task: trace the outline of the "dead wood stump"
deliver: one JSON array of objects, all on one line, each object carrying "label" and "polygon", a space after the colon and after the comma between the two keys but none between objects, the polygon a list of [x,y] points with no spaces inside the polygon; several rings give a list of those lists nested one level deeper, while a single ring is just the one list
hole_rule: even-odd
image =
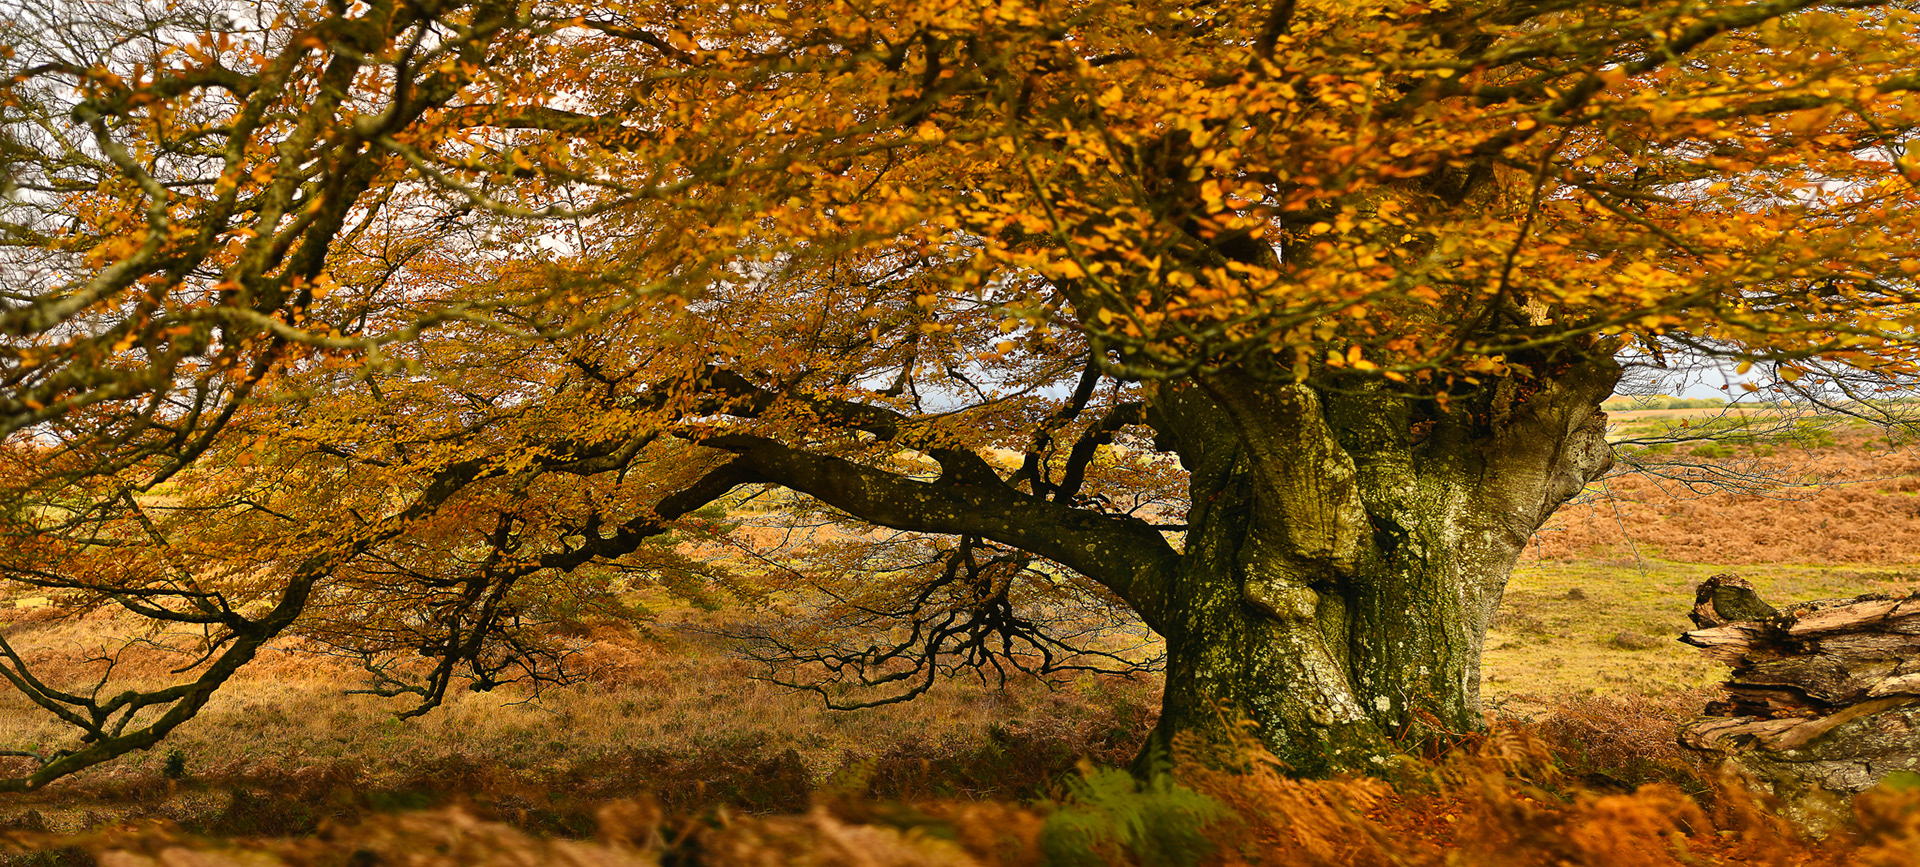
[{"label": "dead wood stump", "polygon": [[1682,741],[1691,747],[1724,757],[1741,773],[1779,797],[1793,817],[1816,827],[1836,817],[1856,793],[1875,786],[1891,772],[1920,770],[1920,593],[1906,595],[1870,594],[1844,600],[1825,600],[1776,609],[1760,600],[1749,583],[1731,575],[1717,575],[1700,584],[1691,618],[1697,627],[1680,638],[1733,669],[1723,685],[1724,698],[1710,703],[1702,716],[1683,728]]}]

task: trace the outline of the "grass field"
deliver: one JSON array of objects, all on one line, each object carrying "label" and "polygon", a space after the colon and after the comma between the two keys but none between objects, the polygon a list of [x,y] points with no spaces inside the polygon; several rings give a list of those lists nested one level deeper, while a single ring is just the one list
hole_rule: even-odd
[{"label": "grass field", "polygon": [[1775,604],[1914,588],[1908,578],[1920,574],[1920,567],[1874,567],[1862,565],[1750,564],[1735,567],[1646,559],[1609,559],[1531,562],[1516,569],[1486,645],[1484,693],[1497,711],[1533,715],[1567,696],[1626,694],[1659,696],[1707,690],[1724,675],[1724,667],[1704,659],[1696,649],[1677,642],[1679,634],[1693,627],[1687,619],[1696,585],[1713,574],[1733,572],[1752,580],[1762,596]]},{"label": "grass field", "polygon": [[[1101,863],[1186,863],[1211,850],[1211,863],[1340,864],[1915,864],[1920,828],[1910,793],[1886,792],[1863,801],[1861,817],[1822,844],[1803,839],[1672,742],[1675,723],[1704,704],[1721,671],[1678,641],[1697,582],[1720,571],[1743,574],[1773,603],[1909,588],[1920,573],[1920,452],[1867,429],[1842,428],[1824,437],[1743,441],[1704,457],[1669,449],[1671,460],[1766,470],[1788,483],[1771,491],[1715,494],[1660,479],[1615,478],[1554,518],[1514,575],[1487,644],[1484,691],[1497,735],[1417,758],[1388,779],[1300,783],[1271,774],[1225,780],[1188,761],[1182,790],[1116,790],[1093,766],[1125,764],[1151,725],[1160,687],[1150,678],[1084,678],[1061,688],[951,681],[919,701],[851,714],[761,682],[702,627],[731,612],[669,611],[648,635],[607,629],[588,650],[588,681],[535,695],[462,693],[429,717],[402,723],[385,700],[340,695],[355,672],[284,640],[164,746],[0,804],[0,835],[22,850],[0,863],[207,864],[548,863],[1072,863],[1078,851]],[[84,667],[88,651],[124,624],[29,607],[3,612],[7,637],[44,662]],[[0,740],[31,743],[44,737],[13,695],[0,696]],[[1162,836],[1062,838],[1071,817],[1094,830],[1139,826]],[[1619,422],[1621,436],[1657,434],[1676,419],[1643,416]],[[407,862],[414,844],[444,851]]]}]

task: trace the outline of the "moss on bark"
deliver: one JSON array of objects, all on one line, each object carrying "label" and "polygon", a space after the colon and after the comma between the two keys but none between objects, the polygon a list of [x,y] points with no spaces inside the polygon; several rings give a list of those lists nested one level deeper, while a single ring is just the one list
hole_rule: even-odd
[{"label": "moss on bark", "polygon": [[1177,731],[1209,732],[1243,717],[1257,722],[1276,754],[1299,774],[1370,768],[1403,740],[1480,727],[1480,658],[1487,625],[1526,539],[1552,511],[1610,465],[1600,404],[1619,374],[1610,358],[1601,356],[1540,368],[1554,375],[1506,381],[1444,409],[1364,383],[1317,388],[1217,375],[1203,387],[1168,387],[1148,416],[1192,472],[1188,543],[1157,619],[1170,650],[1164,715],[1148,750],[1165,749]]}]

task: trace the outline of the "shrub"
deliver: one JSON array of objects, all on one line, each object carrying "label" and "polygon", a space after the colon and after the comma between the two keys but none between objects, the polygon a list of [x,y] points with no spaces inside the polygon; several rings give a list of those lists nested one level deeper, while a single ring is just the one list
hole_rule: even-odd
[{"label": "shrub", "polygon": [[1067,779],[1068,799],[1047,820],[1041,835],[1041,846],[1048,864],[1066,867],[1088,867],[1116,863],[1114,856],[1123,851],[1144,867],[1178,867],[1193,864],[1210,855],[1215,848],[1207,832],[1208,827],[1229,817],[1232,813],[1218,801],[1178,785],[1170,773],[1158,773],[1142,782],[1125,771],[1083,765],[1080,777]]},{"label": "shrub", "polygon": [[166,756],[162,770],[162,775],[166,778],[172,780],[184,780],[187,776],[186,762],[184,753],[177,748],[169,751]]},{"label": "shrub", "polygon": [[1713,460],[1728,458],[1736,454],[1735,449],[1730,445],[1709,442],[1694,447],[1690,450],[1690,454],[1697,457]]}]

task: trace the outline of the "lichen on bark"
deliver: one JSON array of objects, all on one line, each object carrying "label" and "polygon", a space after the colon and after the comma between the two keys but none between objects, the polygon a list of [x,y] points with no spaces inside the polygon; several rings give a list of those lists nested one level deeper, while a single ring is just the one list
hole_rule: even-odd
[{"label": "lichen on bark", "polygon": [[1480,401],[1458,401],[1448,410],[1365,381],[1319,387],[1218,374],[1199,386],[1165,387],[1147,417],[1192,472],[1190,531],[1163,619],[1171,658],[1166,706],[1154,740],[1163,745],[1178,731],[1219,726],[1226,715],[1243,714],[1261,726],[1277,754],[1302,774],[1368,767],[1406,738],[1467,731],[1480,727],[1479,662],[1488,622],[1528,536],[1553,510],[1610,466],[1599,402],[1610,392],[1619,368],[1601,352],[1560,366],[1557,377],[1503,382]]}]

